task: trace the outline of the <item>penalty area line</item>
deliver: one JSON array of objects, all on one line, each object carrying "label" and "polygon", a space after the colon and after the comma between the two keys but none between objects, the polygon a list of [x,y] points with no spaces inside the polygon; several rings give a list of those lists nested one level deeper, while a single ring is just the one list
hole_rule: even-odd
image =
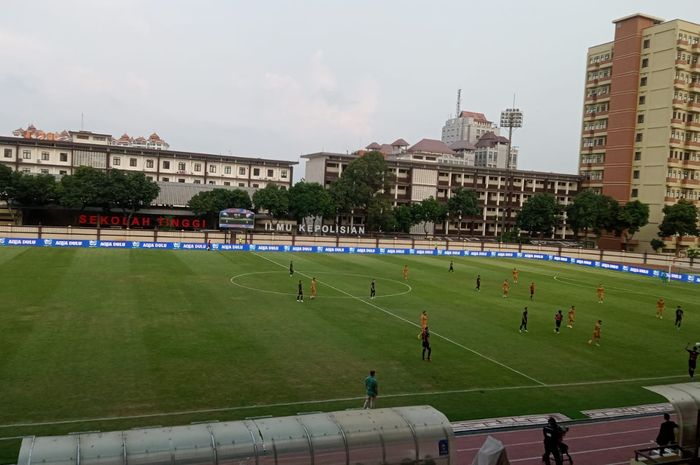
[{"label": "penalty area line", "polygon": [[[431,332],[431,334],[448,342],[469,352],[530,380],[541,386],[545,386],[545,383],[520,371],[464,345],[447,337],[435,332]],[[338,288],[320,280],[316,281],[327,286],[356,300],[381,311],[384,313],[420,329],[420,325],[392,312]],[[286,266],[253,251],[253,254],[276,265],[286,269]],[[301,272],[296,272],[306,278],[310,278],[310,276]]]},{"label": "penalty area line", "polygon": [[[120,421],[127,420],[178,416],[227,412],[257,409],[263,409],[343,402],[360,402],[366,398],[363,396],[349,397],[264,404],[203,409],[123,416],[117,416],[36,422],[29,422],[0,425],[0,429],[46,426],[86,423]],[[683,378],[687,376],[675,375],[671,376],[622,379],[581,382],[538,385],[527,385],[480,387],[452,390],[421,392],[408,392],[382,395],[381,398],[402,398],[462,394],[511,391],[547,388],[560,388],[577,387],[591,385],[614,384],[620,384],[632,382],[651,381]],[[24,436],[0,438],[0,440],[6,440],[20,438]]]}]

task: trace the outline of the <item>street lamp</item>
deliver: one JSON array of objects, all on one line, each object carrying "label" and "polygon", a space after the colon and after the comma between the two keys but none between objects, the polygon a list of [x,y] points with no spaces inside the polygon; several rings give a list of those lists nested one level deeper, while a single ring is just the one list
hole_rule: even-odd
[{"label": "street lamp", "polygon": [[510,108],[501,112],[500,121],[501,128],[508,128],[508,141],[506,162],[507,178],[506,176],[505,208],[501,216],[501,236],[506,226],[506,213],[509,218],[510,214],[511,192],[513,182],[512,178],[511,167],[513,165],[512,146],[512,133],[514,128],[521,128],[523,123],[523,114],[521,110],[517,108]]}]

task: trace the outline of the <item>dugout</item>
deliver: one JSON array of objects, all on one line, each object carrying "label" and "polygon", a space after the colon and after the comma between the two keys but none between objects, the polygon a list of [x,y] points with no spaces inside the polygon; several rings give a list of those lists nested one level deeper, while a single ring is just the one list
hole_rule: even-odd
[{"label": "dugout", "polygon": [[368,410],[353,410],[325,413],[314,413],[285,417],[248,419],[243,421],[205,423],[163,428],[149,428],[110,432],[92,432],[62,436],[38,437],[24,437],[16,465],[274,465],[278,464],[301,465],[400,465],[455,465],[454,436],[450,423],[442,413],[430,406],[413,406]]}]

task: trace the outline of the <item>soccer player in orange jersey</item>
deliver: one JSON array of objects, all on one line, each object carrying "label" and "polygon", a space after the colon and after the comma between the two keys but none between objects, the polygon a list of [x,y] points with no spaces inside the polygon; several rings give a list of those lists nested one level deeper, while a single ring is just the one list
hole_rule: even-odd
[{"label": "soccer player in orange jersey", "polygon": [[598,303],[601,304],[603,303],[605,295],[605,290],[602,284],[602,283],[598,285],[597,291]]},{"label": "soccer player in orange jersey", "polygon": [[663,314],[665,307],[665,301],[663,298],[659,298],[657,302],[656,318],[662,319],[663,318]]},{"label": "soccer player in orange jersey", "polygon": [[601,338],[601,330],[602,320],[597,320],[592,337],[588,342],[588,344],[591,344],[595,342],[596,346],[600,346],[599,342]]},{"label": "soccer player in orange jersey", "polygon": [[408,265],[404,265],[403,270],[403,278],[404,280],[408,280],[408,276],[409,270]]},{"label": "soccer player in orange jersey", "polygon": [[531,282],[529,290],[530,290],[530,300],[532,301],[534,297],[535,291],[535,283],[533,282]]},{"label": "soccer player in orange jersey", "polygon": [[504,298],[508,297],[508,296],[510,285],[507,279],[505,280],[504,281],[502,286],[503,292],[503,293],[502,297]]},{"label": "soccer player in orange jersey", "polygon": [[572,305],[569,310],[567,316],[568,316],[568,320],[567,327],[569,328],[573,328],[573,326],[575,318],[575,307]]},{"label": "soccer player in orange jersey", "polygon": [[512,272],[513,280],[514,284],[518,284],[519,280],[519,271],[517,268],[513,268]]},{"label": "soccer player in orange jersey", "polygon": [[310,298],[314,300],[317,294],[317,282],[315,277],[313,277],[311,281],[310,290],[311,294]]},{"label": "soccer player in orange jersey", "polygon": [[425,329],[428,325],[428,316],[426,311],[425,310],[421,312],[420,319],[421,332],[418,333],[419,340],[422,336],[422,334]]}]

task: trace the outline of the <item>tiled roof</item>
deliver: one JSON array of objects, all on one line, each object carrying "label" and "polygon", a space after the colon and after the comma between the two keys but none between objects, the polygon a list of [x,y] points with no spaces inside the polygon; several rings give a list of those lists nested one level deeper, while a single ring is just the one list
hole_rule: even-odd
[{"label": "tiled roof", "polygon": [[449,148],[445,143],[439,140],[428,139],[424,138],[414,145],[408,149],[408,152],[421,152],[441,154],[454,154],[454,151]]},{"label": "tiled roof", "polygon": [[407,147],[409,146],[408,142],[403,139],[402,137],[391,143],[391,146]]},{"label": "tiled roof", "polygon": [[456,151],[459,150],[474,150],[476,146],[473,144],[465,140],[461,140],[454,142],[449,145],[449,148]]},{"label": "tiled roof", "polygon": [[485,147],[493,147],[499,143],[506,144],[508,143],[508,139],[502,136],[497,136],[492,132],[488,132],[483,135],[479,139],[476,144],[476,148]]},{"label": "tiled roof", "polygon": [[483,113],[480,113],[468,111],[462,111],[459,116],[463,118],[470,117],[474,119],[475,120],[485,122],[489,122]]},{"label": "tiled roof", "polygon": [[379,143],[373,142],[371,143],[365,147],[366,149],[371,150],[378,150],[382,147],[378,144]]}]

